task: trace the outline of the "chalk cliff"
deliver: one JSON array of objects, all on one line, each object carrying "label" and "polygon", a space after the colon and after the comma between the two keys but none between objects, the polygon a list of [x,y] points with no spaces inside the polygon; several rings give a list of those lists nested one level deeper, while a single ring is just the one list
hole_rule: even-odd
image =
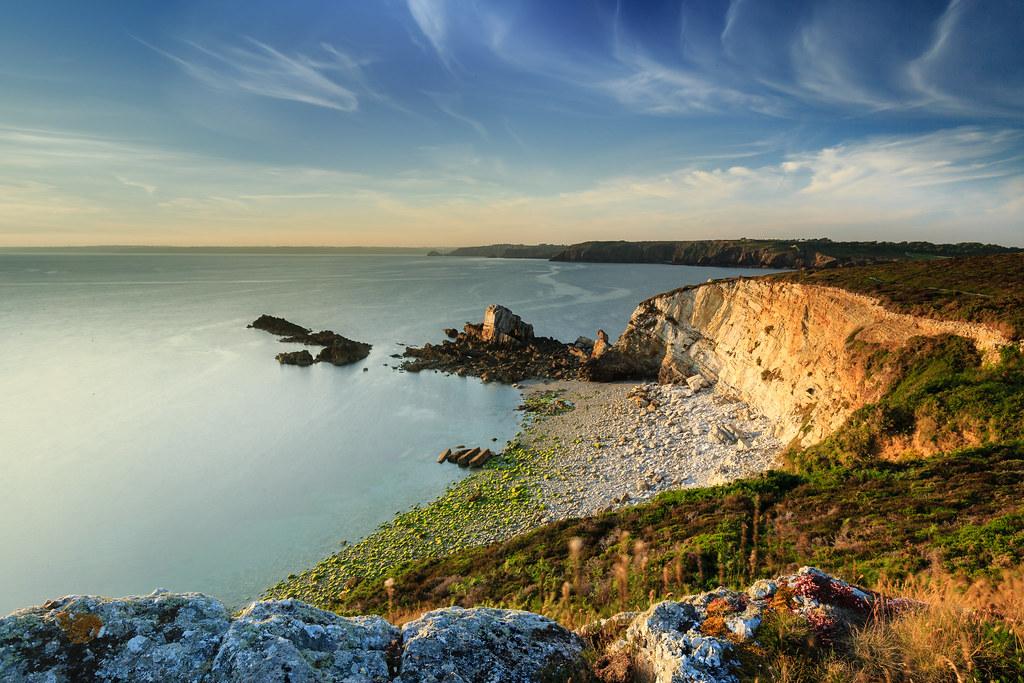
[{"label": "chalk cliff", "polygon": [[[864,360],[871,350],[902,348],[912,337],[952,334],[971,339],[986,359],[995,359],[999,347],[1012,342],[1003,332],[981,324],[937,320],[889,311],[874,299],[837,288],[801,284],[769,278],[721,280],[661,294],[640,303],[605,363],[592,369],[593,379],[613,379],[617,375],[657,375],[661,381],[678,381],[697,373],[727,388],[777,423],[777,436],[804,444],[814,443],[833,431],[857,408],[880,397],[891,378],[870,373]],[[616,355],[630,359],[631,368],[615,368]]]}]

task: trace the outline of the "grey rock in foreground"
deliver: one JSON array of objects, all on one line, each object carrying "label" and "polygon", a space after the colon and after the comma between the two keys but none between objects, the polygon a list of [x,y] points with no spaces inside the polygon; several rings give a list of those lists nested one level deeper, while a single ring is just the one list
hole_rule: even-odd
[{"label": "grey rock in foreground", "polygon": [[210,679],[217,681],[275,681],[295,683],[302,681],[361,683],[385,683],[391,680],[388,662],[388,650],[399,643],[399,630],[380,617],[373,616],[346,618],[320,610],[297,600],[256,602],[245,610],[231,625],[213,662]]},{"label": "grey rock in foreground", "polygon": [[222,603],[201,594],[172,594],[158,591],[148,596],[117,599],[71,596],[19,611],[0,620],[0,681],[7,683],[55,683],[87,681],[202,681],[229,626],[229,616]]},{"label": "grey rock in foreground", "polygon": [[914,607],[904,600],[892,600],[864,590],[806,566],[794,574],[756,582],[745,591],[716,590],[656,604],[641,613],[623,613],[573,634],[546,617],[523,611],[454,607],[432,611],[398,629],[377,616],[345,618],[295,600],[256,602],[232,621],[221,603],[204,595],[155,592],[148,596],[117,599],[71,596],[19,611],[0,620],[0,681],[7,683],[148,682],[365,683],[587,683],[595,678],[584,654],[586,638],[601,651],[594,668],[604,681],[663,683],[735,683],[738,679],[737,648],[756,639],[763,620],[775,611],[804,620],[824,645],[844,631],[865,622],[874,612],[891,613]]},{"label": "grey rock in foreground", "polygon": [[785,612],[807,622],[821,642],[826,643],[840,631],[863,623],[879,603],[882,609],[891,611],[899,607],[895,602],[832,577],[812,567],[804,567],[795,574],[756,582],[743,592],[731,591],[723,588],[654,605],[634,619],[619,642],[611,648],[630,653],[635,675],[652,683],[733,683],[737,682],[735,653],[736,643],[754,640],[765,616],[772,611]]},{"label": "grey rock in foreground", "polygon": [[91,681],[310,683],[465,682],[521,683],[583,683],[589,679],[581,639],[552,621],[532,613],[492,609],[441,609],[407,625],[403,632],[377,616],[345,618],[294,600],[256,602],[232,621],[221,603],[204,595],[157,592],[148,596],[117,599],[72,596],[16,612],[0,620],[0,681],[7,683],[73,683]]},{"label": "grey rock in foreground", "polygon": [[571,680],[580,683],[590,680],[588,667],[583,657],[584,644],[581,639],[548,618],[528,612],[483,608],[466,609],[454,607],[430,612],[403,627],[403,650],[400,683],[564,683]]}]

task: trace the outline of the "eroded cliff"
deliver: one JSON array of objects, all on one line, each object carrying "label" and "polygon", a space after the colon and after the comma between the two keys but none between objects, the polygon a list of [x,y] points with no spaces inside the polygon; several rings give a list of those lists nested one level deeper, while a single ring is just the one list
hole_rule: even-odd
[{"label": "eroded cliff", "polygon": [[[658,374],[660,381],[675,381],[697,372],[722,385],[775,421],[779,438],[802,444],[815,443],[838,427],[857,408],[880,397],[893,378],[872,370],[869,360],[874,352],[903,348],[913,337],[952,334],[971,339],[986,359],[994,359],[1000,347],[1012,341],[998,329],[980,324],[940,320],[893,312],[872,298],[836,288],[802,284],[769,278],[721,280],[662,294],[640,303],[614,350],[630,359],[635,373]],[[595,379],[613,379],[615,356],[605,362],[608,371],[596,368]]]}]

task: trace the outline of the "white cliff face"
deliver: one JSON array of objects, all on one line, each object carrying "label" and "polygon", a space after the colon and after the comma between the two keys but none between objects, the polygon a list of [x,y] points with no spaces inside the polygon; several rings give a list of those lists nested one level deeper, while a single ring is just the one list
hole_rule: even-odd
[{"label": "white cliff face", "polygon": [[857,408],[882,396],[888,380],[865,374],[863,361],[863,343],[890,349],[902,347],[911,337],[953,334],[971,339],[986,359],[995,359],[999,347],[1011,342],[1005,335],[984,325],[946,321],[897,313],[883,308],[875,299],[838,289],[761,278],[715,282],[664,294],[645,301],[637,308],[617,347],[659,363],[661,381],[679,381],[698,371],[775,421],[779,439],[806,444],[815,443],[835,429]]}]

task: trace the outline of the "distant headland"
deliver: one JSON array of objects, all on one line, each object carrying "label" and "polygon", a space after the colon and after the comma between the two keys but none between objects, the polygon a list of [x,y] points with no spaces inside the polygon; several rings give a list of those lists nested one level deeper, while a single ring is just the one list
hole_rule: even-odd
[{"label": "distant headland", "polygon": [[561,262],[646,263],[703,266],[786,268],[825,267],[864,265],[902,261],[997,254],[1022,251],[1018,248],[978,243],[937,244],[928,242],[835,241],[825,238],[809,239],[749,239],[670,241],[591,241],[570,245],[543,244],[537,245],[500,244],[457,248],[445,254],[451,256],[507,258],[538,258]]}]

